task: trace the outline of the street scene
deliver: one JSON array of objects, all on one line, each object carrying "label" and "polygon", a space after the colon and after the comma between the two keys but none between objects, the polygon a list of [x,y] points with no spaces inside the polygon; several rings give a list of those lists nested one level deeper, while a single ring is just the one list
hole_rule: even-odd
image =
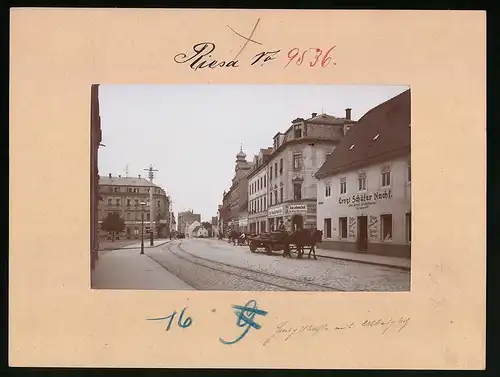
[{"label": "street scene", "polygon": [[91,95],[91,215],[90,264],[92,289],[257,291],[409,291],[411,287],[411,94],[408,86],[161,85],[93,85]]}]

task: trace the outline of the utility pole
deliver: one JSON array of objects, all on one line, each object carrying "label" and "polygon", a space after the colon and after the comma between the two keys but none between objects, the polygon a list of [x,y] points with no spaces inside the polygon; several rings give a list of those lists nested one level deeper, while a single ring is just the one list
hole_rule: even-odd
[{"label": "utility pole", "polygon": [[153,183],[154,173],[158,171],[157,169],[153,169],[152,163],[148,169],[144,169],[142,170],[148,171],[148,176],[150,180],[151,185],[150,190],[150,233],[151,231],[150,238],[150,245],[154,247],[154,214],[154,210],[153,193],[154,187]]}]

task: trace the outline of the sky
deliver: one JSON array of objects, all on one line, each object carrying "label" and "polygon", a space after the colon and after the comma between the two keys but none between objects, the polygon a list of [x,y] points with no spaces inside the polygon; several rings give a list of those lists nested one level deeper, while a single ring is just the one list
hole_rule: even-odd
[{"label": "sky", "polygon": [[172,200],[172,211],[176,213],[190,209],[201,214],[203,221],[210,221],[212,216],[217,216],[218,205],[222,203],[222,194],[229,189],[234,173],[235,160],[241,144],[249,162],[262,149],[272,145],[275,133],[286,131],[294,119],[300,117],[306,119],[314,112],[344,117],[346,108],[352,108],[352,119],[357,120],[372,108],[408,89],[408,86],[359,86],[315,85],[100,85],[99,96],[103,147],[99,148],[99,175],[125,176],[128,165],[128,175],[146,177],[146,169],[152,164],[156,170],[154,182],[164,188]]}]

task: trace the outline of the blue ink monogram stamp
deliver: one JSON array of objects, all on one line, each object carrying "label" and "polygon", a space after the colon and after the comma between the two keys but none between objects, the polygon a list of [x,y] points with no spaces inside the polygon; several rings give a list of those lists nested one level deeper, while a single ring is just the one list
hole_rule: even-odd
[{"label": "blue ink monogram stamp", "polygon": [[237,319],[236,323],[238,327],[245,327],[244,331],[235,340],[231,341],[227,341],[219,337],[220,342],[227,345],[235,344],[245,337],[251,327],[257,330],[259,330],[262,326],[254,321],[255,316],[258,315],[266,316],[269,312],[257,308],[257,302],[254,300],[249,300],[244,306],[238,305],[233,305]]}]

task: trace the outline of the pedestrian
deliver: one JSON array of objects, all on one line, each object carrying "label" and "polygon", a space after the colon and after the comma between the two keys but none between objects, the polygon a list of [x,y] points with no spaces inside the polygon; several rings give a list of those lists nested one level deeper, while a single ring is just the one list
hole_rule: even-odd
[{"label": "pedestrian", "polygon": [[284,225],[283,221],[280,221],[280,223],[278,229],[281,233],[282,232],[286,231],[285,225]]}]

